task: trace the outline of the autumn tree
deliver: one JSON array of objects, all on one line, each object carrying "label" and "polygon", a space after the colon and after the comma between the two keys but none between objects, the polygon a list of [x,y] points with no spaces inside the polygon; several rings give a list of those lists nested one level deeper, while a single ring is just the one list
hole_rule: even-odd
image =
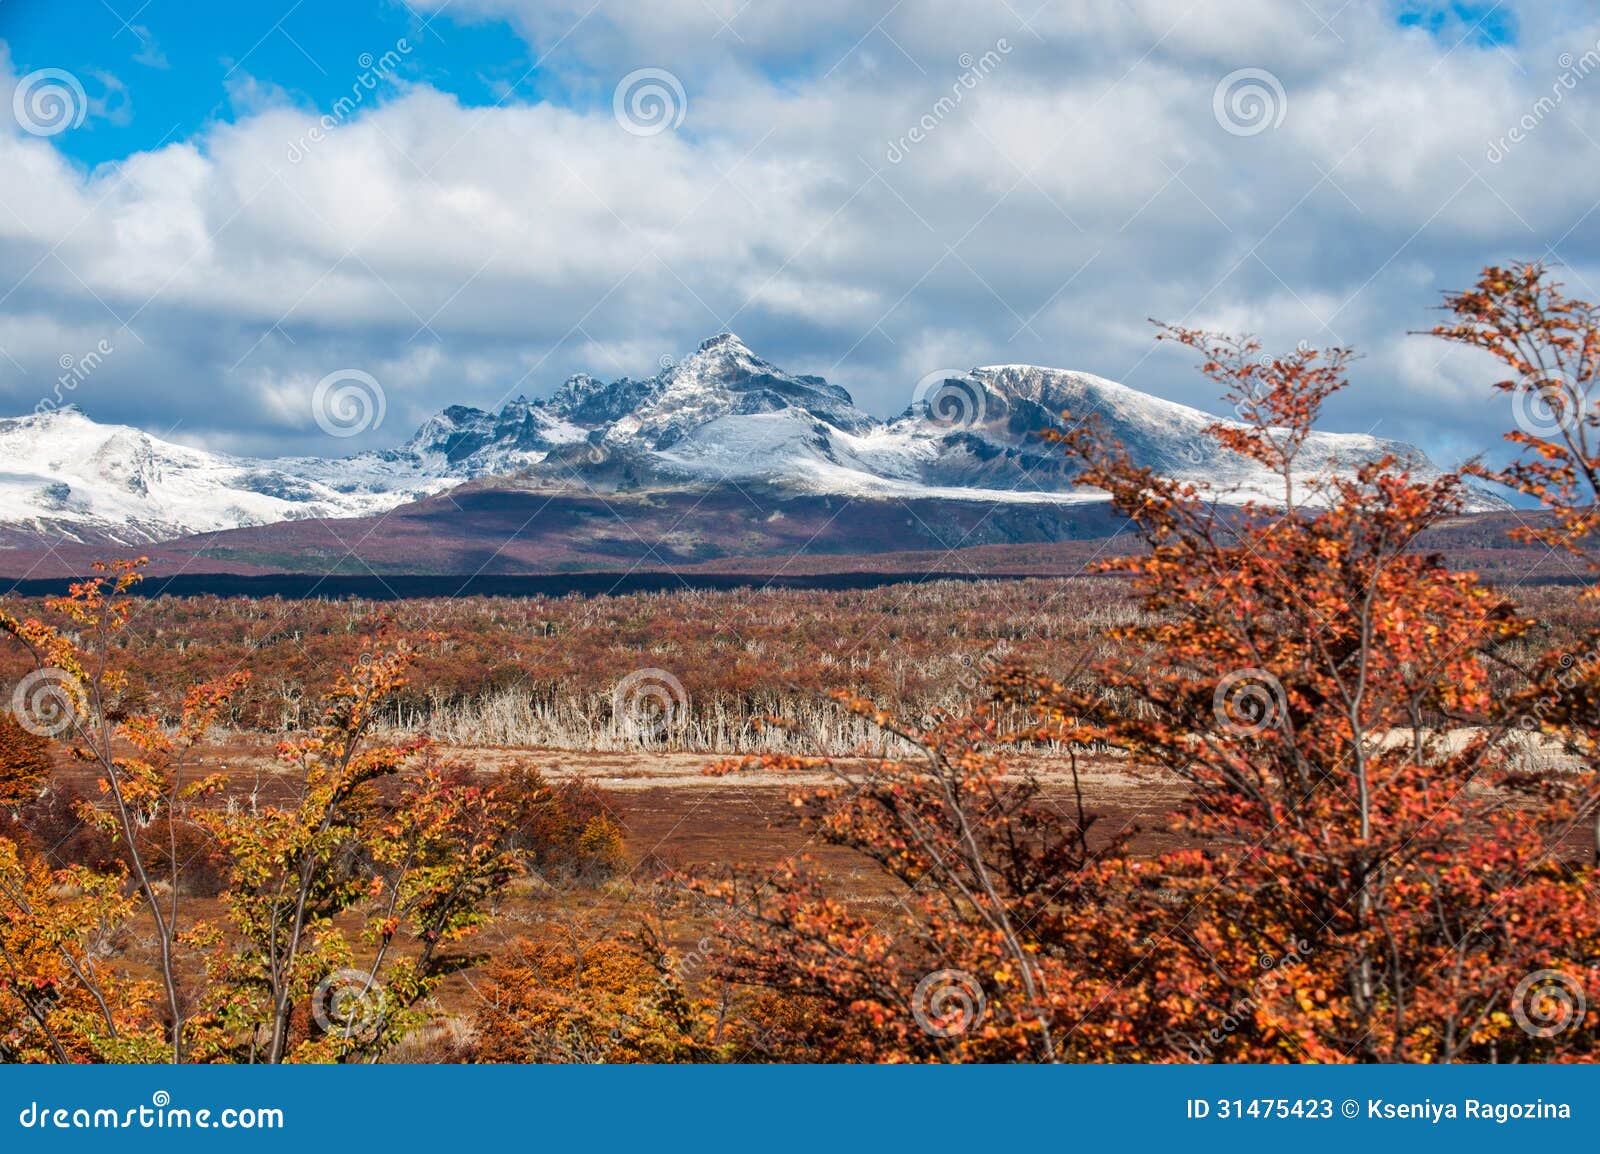
[{"label": "autumn tree", "polygon": [[[1568,295],[1550,269],[1538,262],[1486,268],[1472,289],[1446,294],[1445,307],[1452,320],[1431,330],[1440,338],[1485,353],[1504,375],[1492,385],[1507,396],[1517,426],[1504,436],[1513,448],[1511,460],[1499,465],[1476,465],[1473,472],[1536,501],[1545,516],[1531,515],[1510,530],[1519,538],[1544,544],[1583,560],[1592,573],[1600,570],[1594,538],[1600,511],[1600,306]],[[1589,627],[1561,647],[1543,650],[1531,663],[1515,667],[1524,687],[1499,705],[1522,729],[1575,755],[1587,771],[1587,805],[1593,809],[1593,855],[1600,863],[1600,782],[1595,781],[1595,758],[1600,749],[1600,632]],[[1600,585],[1590,585],[1581,596],[1591,606],[1600,595]]]},{"label": "autumn tree", "polygon": [[[1586,895],[1587,869],[1563,860],[1562,844],[1583,797],[1563,781],[1529,774],[1513,726],[1491,692],[1488,666],[1533,625],[1506,598],[1416,547],[1421,532],[1465,508],[1462,476],[1415,479],[1388,457],[1343,476],[1303,457],[1322,401],[1343,384],[1344,350],[1264,357],[1255,343],[1173,328],[1163,334],[1194,349],[1245,421],[1211,430],[1232,450],[1282,480],[1286,502],[1221,512],[1209,495],[1149,472],[1087,422],[1058,438],[1083,471],[1137,527],[1149,551],[1124,562],[1150,618],[1120,631],[1127,655],[1095,666],[1097,693],[1016,675],[1004,690],[1039,711],[1035,738],[1104,744],[1175,774],[1190,790],[1172,820],[1190,848],[1104,873],[1106,904],[1145,948],[1115,995],[1143,1041],[1136,1055],[1253,1060],[1459,1061],[1549,1058],[1592,1051],[1595,1021],[1581,1007],[1597,990],[1600,928]],[[1548,1007],[1549,990],[1531,995],[1524,978],[1554,974],[1578,1018],[1547,1035],[1524,1028],[1528,1014]],[[1135,710],[1108,707],[1107,690],[1139,701]]]},{"label": "autumn tree", "polygon": [[[444,976],[480,958],[459,948],[486,919],[495,895],[522,870],[526,852],[515,839],[520,811],[464,766],[442,760],[424,738],[386,744],[370,740],[384,703],[402,686],[414,652],[405,644],[362,656],[333,684],[319,725],[278,749],[298,793],[287,806],[251,794],[224,797],[225,777],[193,771],[194,753],[247,680],[241,671],[193,688],[173,718],[130,711],[122,697],[129,681],[114,659],[137,610],[130,594],[141,563],[118,562],[46,603],[66,625],[0,612],[0,631],[20,642],[35,666],[19,688],[32,727],[64,741],[73,758],[100,771],[99,797],[81,801],[78,817],[113,839],[119,853],[111,872],[51,871],[13,842],[0,838],[0,980],[14,997],[27,1055],[75,1060],[151,1057],[152,1036],[171,1060],[350,1060],[376,1057],[423,1019],[419,1006]],[[144,984],[123,979],[104,956],[106,940],[133,918],[151,927],[164,1012],[152,1014]],[[196,831],[203,831],[200,849],[225,876],[222,921],[196,922],[185,900],[185,873],[196,851]]]},{"label": "autumn tree", "polygon": [[[221,786],[218,777],[187,777],[193,754],[246,676],[238,672],[194,688],[185,699],[175,726],[156,716],[129,712],[121,699],[128,676],[114,664],[115,653],[136,612],[130,592],[139,580],[143,559],[95,564],[96,577],[71,585],[66,596],[46,598],[45,606],[65,621],[61,626],[0,611],[0,631],[20,644],[33,664],[15,693],[32,728],[64,739],[73,758],[98,770],[100,799],[82,806],[79,817],[115,838],[141,899],[137,912],[150,923],[158,953],[158,969],[165,998],[171,1060],[183,1061],[187,1009],[178,957],[181,924],[180,885],[185,862],[180,859],[178,831],[193,803]],[[151,836],[162,829],[168,837]]]},{"label": "autumn tree", "polygon": [[[1360,1061],[1548,1060],[1593,1053],[1600,931],[1590,897],[1591,867],[1572,860],[1564,841],[1591,798],[1580,781],[1529,772],[1528,749],[1489,676],[1534,626],[1507,598],[1417,547],[1422,532],[1467,508],[1462,475],[1417,479],[1387,456],[1342,474],[1315,457],[1320,406],[1344,384],[1346,349],[1264,356],[1257,342],[1174,328],[1162,335],[1194,350],[1241,419],[1207,431],[1270,480],[1263,498],[1199,490],[1140,466],[1090,418],[1057,437],[1085,484],[1100,487],[1135,529],[1146,551],[1118,561],[1143,609],[1081,678],[1049,678],[1011,667],[994,678],[997,698],[1035,716],[1021,732],[996,727],[987,706],[924,733],[872,714],[918,754],[849,771],[808,759],[793,768],[837,771],[837,785],[798,793],[797,803],[824,839],[856,850],[889,882],[889,911],[854,905],[804,869],[693,885],[723,903],[724,966],[735,981],[785,992],[811,1015],[788,1016],[797,1055],[881,1059]],[[1187,790],[1167,822],[1186,848],[1141,856],[1115,839],[1094,843],[1083,807],[1045,804],[1036,784],[1005,761],[1006,744],[1109,751],[1171,773]]]},{"label": "autumn tree", "polygon": [[1531,523],[1515,528],[1516,535],[1580,553],[1590,544],[1600,513],[1600,327],[1600,306],[1568,296],[1545,264],[1525,263],[1485,269],[1473,289],[1445,294],[1445,307],[1453,319],[1431,331],[1449,342],[1482,351],[1507,374],[1492,385],[1507,396],[1516,426],[1504,435],[1516,451],[1513,459],[1501,466],[1475,465],[1473,472],[1533,499],[1553,515],[1554,524]]},{"label": "autumn tree", "polygon": [[[293,804],[212,808],[202,818],[233,862],[224,924],[203,927],[196,936],[213,950],[201,1037],[211,1053],[238,1061],[361,1060],[378,1056],[419,1021],[417,1008],[444,976],[477,959],[451,950],[486,921],[489,901],[522,870],[522,854],[509,846],[508,808],[463,766],[441,761],[424,738],[386,744],[368,740],[382,706],[402,684],[413,654],[403,645],[364,655],[339,677],[328,697],[322,719],[306,737],[281,743],[278,755],[300,783]],[[296,1011],[308,1005],[312,1023],[295,1033]],[[344,925],[354,917],[361,929],[353,938]],[[387,800],[380,790],[387,783],[398,787]]]},{"label": "autumn tree", "polygon": [[135,915],[138,897],[127,893],[121,873],[99,873],[77,865],[52,871],[36,855],[0,837],[0,1061],[34,1062],[157,1061],[163,1056],[165,1041],[158,1016],[151,1012],[155,993],[148,983],[120,972],[111,961],[111,940]]},{"label": "autumn tree", "polygon": [[1091,869],[1115,853],[1117,838],[1089,841],[1094,822],[1078,797],[1066,805],[1046,796],[1026,765],[1007,757],[1003,732],[986,710],[940,719],[929,730],[913,730],[862,698],[840,693],[840,704],[891,735],[903,754],[861,762],[773,755],[720,764],[714,772],[734,773],[756,768],[828,775],[830,785],[795,790],[794,801],[804,827],[821,841],[857,852],[882,878],[884,904],[843,899],[807,858],[774,870],[735,870],[727,877],[701,876],[686,880],[697,901],[714,903],[723,945],[718,974],[738,986],[767,994],[750,1002],[759,1051],[779,1058],[872,1061],[929,1060],[1068,1060],[1083,1056],[1088,1040],[1064,1028],[1094,1000],[1076,966],[1097,900]]},{"label": "autumn tree", "polygon": [[648,922],[620,926],[609,921],[604,933],[595,933],[578,921],[554,916],[541,922],[536,932],[514,940],[487,968],[473,1017],[478,1059],[494,1062],[670,1063],[715,1061],[727,1051],[727,1037],[719,1038],[714,1017],[704,1000],[690,995],[678,981],[671,956]]}]

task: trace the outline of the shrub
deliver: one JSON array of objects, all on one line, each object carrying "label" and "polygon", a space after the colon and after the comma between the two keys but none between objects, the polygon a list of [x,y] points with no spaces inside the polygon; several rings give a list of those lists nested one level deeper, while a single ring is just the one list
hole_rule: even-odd
[{"label": "shrub", "polygon": [[15,810],[38,797],[51,771],[50,744],[48,739],[29,732],[8,712],[0,712],[0,809]]},{"label": "shrub", "polygon": [[598,1062],[617,1063],[705,1061],[714,1055],[705,1038],[707,1027],[702,1008],[684,996],[673,981],[666,956],[646,939],[599,937],[590,941],[574,926],[546,923],[537,937],[520,939],[489,968],[474,1022],[479,1060],[490,1062]]}]

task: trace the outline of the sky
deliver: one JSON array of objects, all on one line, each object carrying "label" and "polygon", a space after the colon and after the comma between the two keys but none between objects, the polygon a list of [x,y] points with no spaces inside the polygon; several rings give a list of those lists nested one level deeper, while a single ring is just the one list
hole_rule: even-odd
[{"label": "sky", "polygon": [[[1493,449],[1514,417],[1486,361],[1424,335],[1441,297],[1491,262],[1545,259],[1577,296],[1600,299],[1600,5],[1568,2],[1436,3],[1388,0],[716,0],[440,0],[197,4],[168,0],[0,0],[0,416],[70,401],[96,419],[231,453],[332,455],[398,444],[438,408],[546,395],[570,374],[649,376],[725,328],[786,370],[824,375],[881,417],[900,413],[930,371],[1022,362],[1088,371],[1216,412],[1221,406],[1184,351],[1155,343],[1150,319],[1259,335],[1269,348],[1338,344],[1357,348],[1351,388],[1329,405],[1326,427],[1416,441],[1444,465]],[[328,381],[357,374],[383,391],[382,420],[334,438],[316,409]]]}]

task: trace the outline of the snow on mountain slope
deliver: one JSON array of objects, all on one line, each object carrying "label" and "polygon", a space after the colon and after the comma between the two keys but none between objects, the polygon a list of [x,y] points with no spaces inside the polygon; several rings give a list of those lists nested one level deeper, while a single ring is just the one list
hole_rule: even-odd
[{"label": "snow on mountain slope", "polygon": [[[603,444],[632,452],[635,484],[643,475],[668,484],[761,479],[807,492],[1024,502],[1077,502],[1104,498],[1074,484],[1070,462],[1040,434],[1065,427],[1060,414],[1098,415],[1104,429],[1124,443],[1140,463],[1193,484],[1224,502],[1282,500],[1281,481],[1266,470],[1222,447],[1203,431],[1210,425],[1235,423],[1089,374],[1023,365],[990,366],[924,382],[924,395],[894,421],[882,423],[856,409],[845,392],[814,377],[795,377],[758,358],[732,334],[723,334],[653,382],[619,382],[608,389],[632,389],[637,406],[603,429]],[[1306,443],[1301,473],[1349,475],[1362,465],[1389,453],[1421,480],[1440,472],[1415,446],[1361,434],[1317,433]],[[580,461],[560,466],[599,480],[609,473]],[[1468,503],[1482,509],[1504,507],[1496,497],[1474,492]]]},{"label": "snow on mountain slope", "polygon": [[310,517],[346,517],[378,512],[445,486],[448,482],[368,457],[336,462],[314,459],[263,461],[234,458],[167,442],[130,427],[97,424],[71,406],[51,412],[0,420],[0,524],[79,540],[143,543],[194,533]]},{"label": "snow on mountain slope", "polygon": [[718,417],[688,432],[670,448],[650,454],[655,474],[664,483],[755,481],[776,483],[802,493],[1034,503],[1071,503],[1103,499],[1098,492],[1074,488],[1055,490],[987,487],[979,477],[974,484],[940,482],[924,467],[937,451],[931,442],[919,444],[897,435],[894,429],[878,426],[858,435],[839,430],[793,409],[776,412]]},{"label": "snow on mountain slope", "polygon": [[472,477],[515,472],[542,462],[555,447],[585,442],[588,431],[562,418],[545,405],[518,397],[496,413],[465,406],[452,406],[426,421],[391,459],[410,462],[423,471],[439,476]]},{"label": "snow on mountain slope", "polygon": [[[921,463],[919,478],[926,483],[965,487],[987,486],[1015,493],[1060,492],[1072,488],[1071,467],[1057,448],[1041,440],[1042,432],[1069,428],[1060,414],[1069,412],[1075,421],[1096,416],[1103,431],[1126,446],[1136,461],[1174,479],[1186,481],[1223,502],[1282,501],[1282,480],[1261,466],[1224,448],[1204,431],[1210,426],[1240,424],[1176,402],[1171,402],[1091,374],[1024,365],[985,366],[935,383],[924,400],[886,427],[876,472],[883,473],[908,457]],[[1440,471],[1416,446],[1362,434],[1313,433],[1304,446],[1296,474],[1305,481],[1316,475],[1349,476],[1364,464],[1391,454],[1418,480],[1439,476]],[[1504,508],[1504,503],[1487,493],[1474,492],[1468,502],[1479,509]]]},{"label": "snow on mountain slope", "polygon": [[704,342],[697,352],[666,369],[633,409],[613,422],[604,437],[612,444],[641,445],[656,451],[667,450],[694,431],[710,423],[726,419],[774,413],[791,413],[803,419],[808,417],[833,429],[850,432],[864,431],[878,423],[872,417],[856,408],[848,392],[817,377],[791,375],[755,355],[732,333],[723,333]]},{"label": "snow on mountain slope", "polygon": [[379,513],[479,476],[516,472],[540,463],[557,446],[584,442],[588,432],[519,397],[494,414],[458,405],[430,418],[401,449],[339,458],[300,457],[260,460],[228,456],[169,442],[134,428],[95,423],[74,406],[0,421],[0,526],[81,541],[146,543],[197,533],[310,518],[356,517]]},{"label": "snow on mountain slope", "polygon": [[[1142,464],[1199,486],[1222,501],[1281,500],[1277,479],[1203,434],[1219,417],[1088,374],[1026,365],[997,365],[925,380],[912,407],[887,423],[858,410],[847,391],[818,377],[790,374],[756,355],[732,333],[722,333],[653,378],[604,381],[579,373],[542,400],[514,399],[495,412],[457,404],[437,413],[398,449],[343,458],[242,459],[172,444],[133,428],[98,425],[73,408],[0,421],[0,527],[126,544],[301,518],[367,516],[472,479],[514,476],[518,486],[583,491],[703,486],[755,480],[795,493],[1065,505],[1104,499],[1102,494],[1076,486],[1066,457],[1039,434],[1063,427],[1063,410],[1078,418],[1094,413]],[[1439,472],[1416,447],[1360,434],[1321,433],[1307,442],[1302,459],[1306,471],[1347,474],[1386,453],[1401,458],[1420,479]],[[1477,493],[1471,501],[1480,510],[1505,507],[1496,497]]]}]

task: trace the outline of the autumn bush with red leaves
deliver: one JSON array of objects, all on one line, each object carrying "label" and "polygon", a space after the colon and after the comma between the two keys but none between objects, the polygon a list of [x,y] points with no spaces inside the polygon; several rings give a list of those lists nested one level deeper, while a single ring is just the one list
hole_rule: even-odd
[{"label": "autumn bush with red leaves", "polygon": [[[1288,357],[1265,356],[1256,342],[1170,327],[1161,336],[1193,349],[1241,419],[1208,432],[1279,479],[1281,500],[1230,505],[1138,465],[1084,413],[1057,439],[1087,484],[1102,488],[1148,548],[1121,561],[1146,615],[1118,630],[1114,654],[1068,680],[1007,668],[993,680],[996,703],[1025,706],[1034,720],[1019,730],[996,725],[994,707],[914,733],[862,700],[847,703],[902,739],[913,756],[850,772],[827,760],[793,766],[836,771],[838,785],[796,795],[816,836],[864,855],[899,887],[891,910],[852,909],[805,869],[690,882],[722,905],[726,978],[751,988],[784,992],[828,1025],[812,1039],[772,1023],[804,1055],[854,1060],[1289,1061],[1538,1061],[1591,1059],[1600,1004],[1600,922],[1593,865],[1600,845],[1580,824],[1596,810],[1597,674],[1557,652],[1518,663],[1538,625],[1498,592],[1415,547],[1419,534],[1464,510],[1465,476],[1418,481],[1393,457],[1330,476],[1309,439],[1324,400],[1343,387],[1349,351],[1300,348]],[[1596,411],[1588,390],[1600,367],[1600,326],[1590,306],[1564,300],[1544,269],[1487,270],[1478,288],[1446,298],[1458,321],[1439,335],[1493,351],[1518,374],[1500,388],[1548,396],[1557,378],[1569,392],[1565,438],[1509,437],[1528,455],[1489,476],[1539,499],[1554,512],[1559,541],[1576,548],[1594,526]],[[1048,804],[1007,752],[1041,741],[1116,752],[1174,775],[1187,792],[1168,820],[1187,848],[1141,858],[1118,836],[1092,839],[1093,816]],[[1586,758],[1576,773],[1529,772],[1530,739]],[[1509,666],[1515,691],[1491,690]]]}]

